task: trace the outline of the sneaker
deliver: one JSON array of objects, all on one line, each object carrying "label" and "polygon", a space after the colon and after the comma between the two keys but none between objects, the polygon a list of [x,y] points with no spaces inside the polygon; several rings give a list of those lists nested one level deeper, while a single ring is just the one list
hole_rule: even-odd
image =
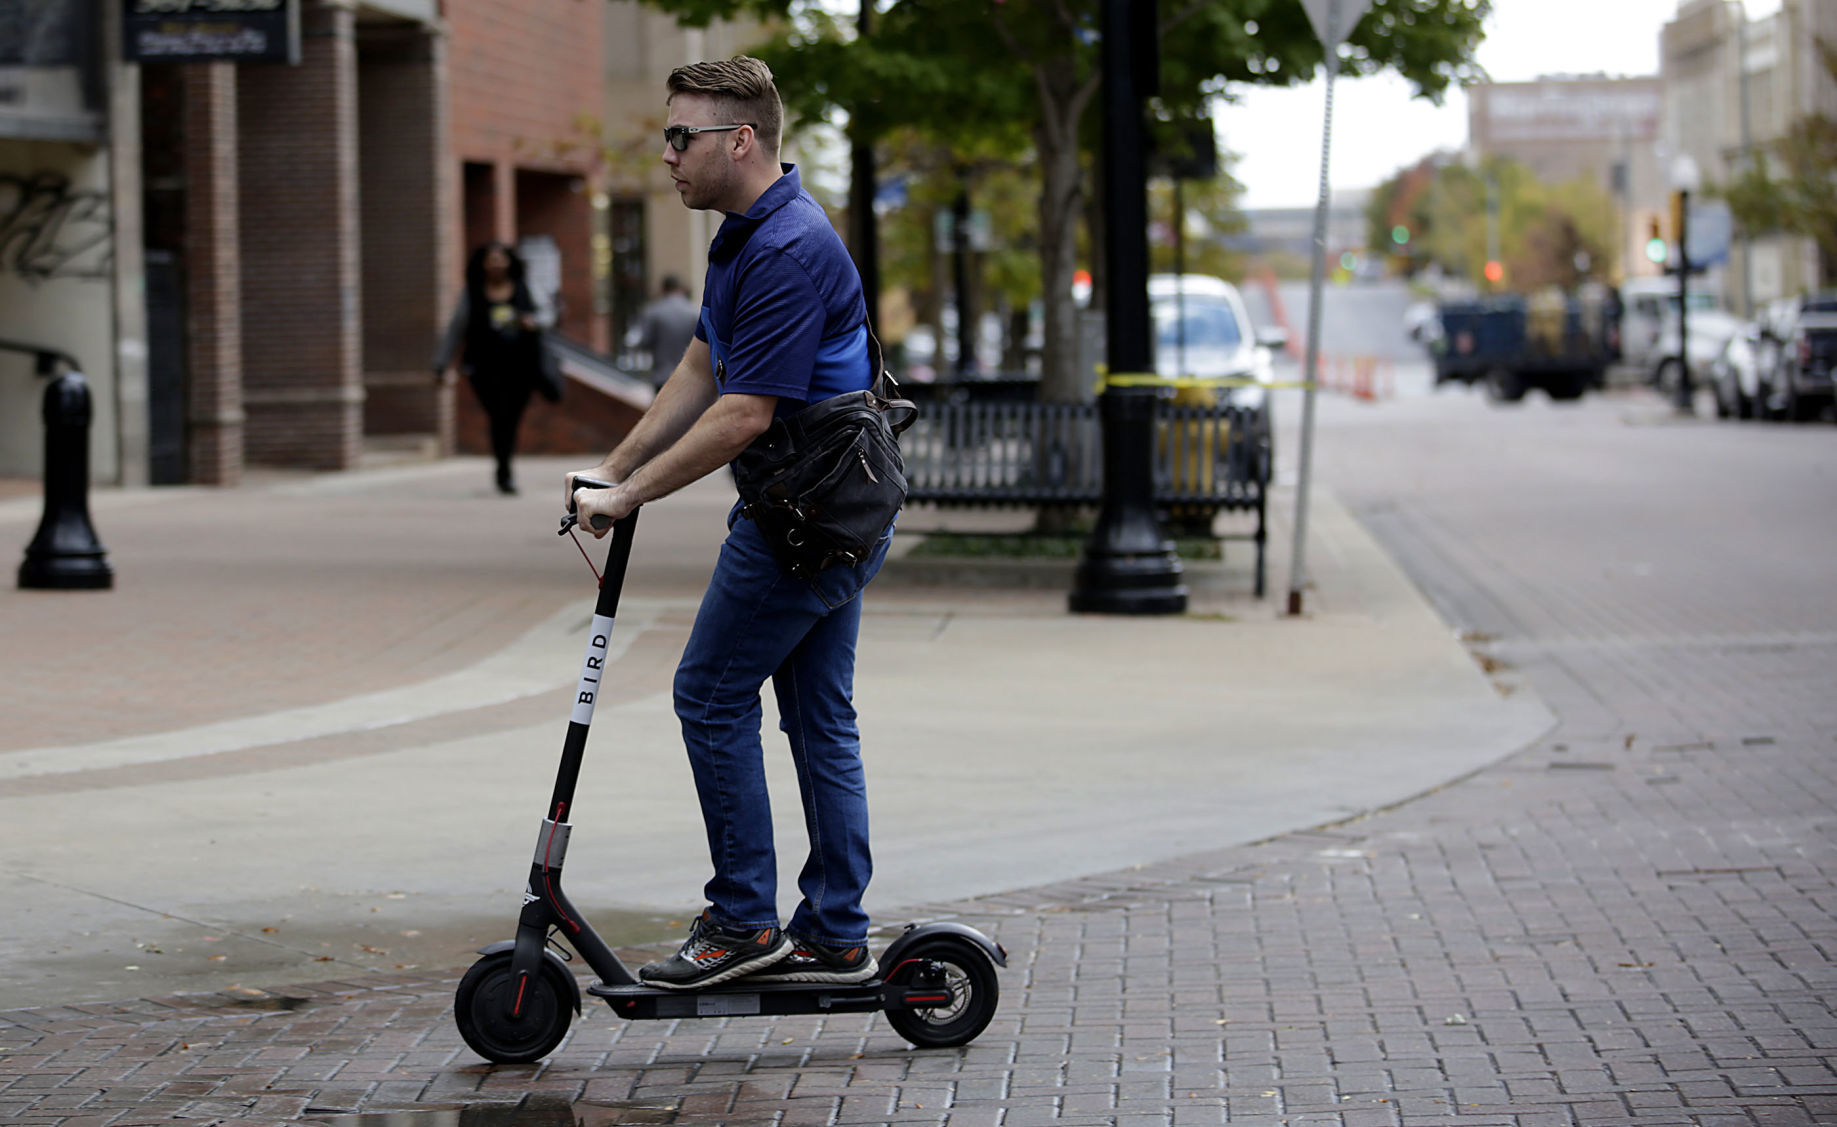
[{"label": "sneaker", "polygon": [[789,954],[761,970],[751,973],[750,978],[764,982],[852,984],[867,981],[878,971],[877,962],[864,944],[847,947],[835,947],[818,944],[791,936],[793,947]]},{"label": "sneaker", "polygon": [[670,989],[699,989],[760,970],[784,958],[793,951],[793,943],[778,926],[756,929],[730,929],[716,923],[710,911],[704,911],[692,926],[689,936],[677,953],[666,960],[644,965],[639,972],[640,980],[647,985]]}]

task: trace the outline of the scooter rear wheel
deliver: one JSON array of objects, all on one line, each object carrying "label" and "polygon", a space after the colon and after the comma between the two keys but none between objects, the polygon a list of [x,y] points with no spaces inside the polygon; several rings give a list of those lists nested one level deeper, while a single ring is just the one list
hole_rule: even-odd
[{"label": "scooter rear wheel", "polygon": [[512,970],[512,952],[501,952],[479,959],[462,979],[455,996],[455,1020],[463,1039],[478,1055],[495,1063],[528,1063],[548,1055],[563,1039],[571,1021],[571,992],[563,978],[567,972],[546,958],[525,988],[520,1011],[513,1016],[519,982]]},{"label": "scooter rear wheel", "polygon": [[961,937],[945,935],[918,942],[902,954],[901,964],[890,973],[890,979],[901,984],[914,982],[930,963],[940,969],[953,998],[950,1006],[925,1009],[889,1009],[885,1014],[892,1028],[917,1047],[953,1047],[969,1043],[990,1024],[999,1003],[999,988],[994,968],[987,954],[974,943]]}]

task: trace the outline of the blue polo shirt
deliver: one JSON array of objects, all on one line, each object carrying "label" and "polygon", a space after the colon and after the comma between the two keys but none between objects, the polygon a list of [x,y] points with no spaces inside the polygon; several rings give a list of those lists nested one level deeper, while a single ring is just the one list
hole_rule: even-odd
[{"label": "blue polo shirt", "polygon": [[803,189],[795,166],[783,165],[784,172],[744,214],[729,212],[711,244],[696,337],[708,343],[720,391],[779,396],[778,414],[791,413],[807,403],[871,386],[865,306],[857,270],[822,207]]}]

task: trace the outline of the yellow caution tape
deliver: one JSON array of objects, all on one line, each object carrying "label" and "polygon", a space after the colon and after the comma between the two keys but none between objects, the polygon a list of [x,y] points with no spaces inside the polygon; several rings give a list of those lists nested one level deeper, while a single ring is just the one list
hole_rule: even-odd
[{"label": "yellow caution tape", "polygon": [[1095,389],[1100,392],[1107,386],[1122,387],[1165,387],[1183,390],[1202,390],[1247,387],[1263,387],[1273,389],[1306,389],[1317,386],[1307,381],[1283,381],[1267,382],[1245,377],[1217,378],[1189,377],[1165,377],[1150,373],[1121,373],[1110,375],[1101,373]]}]

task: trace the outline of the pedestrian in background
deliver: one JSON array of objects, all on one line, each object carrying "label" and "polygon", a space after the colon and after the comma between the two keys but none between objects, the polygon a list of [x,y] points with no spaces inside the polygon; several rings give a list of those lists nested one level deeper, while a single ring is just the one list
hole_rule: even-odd
[{"label": "pedestrian in background", "polygon": [[456,358],[489,421],[490,441],[496,464],[496,485],[501,494],[515,494],[512,465],[521,419],[542,375],[542,335],[553,318],[539,307],[525,281],[525,266],[514,249],[494,240],[476,248],[467,262],[464,292],[460,295],[432,363],[437,381],[446,382]]},{"label": "pedestrian in background", "polygon": [[[733,507],[728,533],[675,677],[674,698],[702,810],[714,874],[703,891],[709,904],[676,954],[639,970],[646,985],[688,990],[749,975],[760,981],[853,983],[871,979],[877,965],[866,944],[869,919],[861,902],[871,874],[866,789],[852,685],[863,589],[880,569],[893,533],[890,525],[866,560],[797,576],[782,566],[759,524]],[[684,66],[671,73],[664,160],[686,207],[726,213],[708,254],[700,329],[651,406],[622,443],[586,475],[617,484],[578,492],[577,508],[584,527],[597,512],[615,520],[728,464],[770,428],[776,416],[874,383],[860,277],[821,205],[802,189],[796,168],[778,163],[783,110],[769,69],[755,58],[739,57]],[[803,895],[787,926],[780,928],[775,851],[761,740],[761,689],[771,679],[804,799],[809,851],[797,883]]]},{"label": "pedestrian in background", "polygon": [[690,299],[688,289],[677,276],[667,275],[662,279],[659,296],[646,305],[641,315],[639,347],[648,351],[651,357],[651,381],[654,387],[661,388],[681,361],[696,333],[701,309]]}]

